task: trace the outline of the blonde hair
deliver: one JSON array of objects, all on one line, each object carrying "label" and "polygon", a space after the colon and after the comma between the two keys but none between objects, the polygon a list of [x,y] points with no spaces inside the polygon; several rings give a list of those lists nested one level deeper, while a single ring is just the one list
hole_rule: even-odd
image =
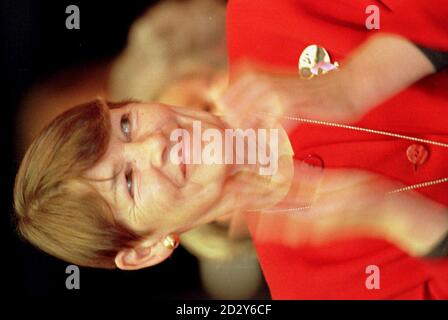
[{"label": "blonde hair", "polygon": [[111,126],[110,128],[109,108],[118,108],[121,104],[106,105],[104,101],[96,100],[70,109],[57,117],[48,125],[43,130],[30,146],[23,159],[16,177],[14,189],[14,202],[17,230],[20,236],[47,253],[70,263],[83,266],[106,268],[115,268],[115,255],[122,248],[130,247],[139,237],[116,222],[113,218],[113,211],[109,204],[83,175],[85,171],[93,166],[105,154],[109,141]]}]

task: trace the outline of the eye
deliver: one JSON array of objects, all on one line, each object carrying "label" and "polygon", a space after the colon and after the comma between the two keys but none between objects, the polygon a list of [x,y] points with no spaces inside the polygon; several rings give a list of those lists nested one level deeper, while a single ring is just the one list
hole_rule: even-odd
[{"label": "eye", "polygon": [[120,124],[121,130],[125,136],[129,139],[131,138],[131,134],[132,128],[129,114],[125,114],[121,117]]},{"label": "eye", "polygon": [[125,173],[126,186],[129,193],[132,198],[134,197],[133,182],[133,173],[132,169]]}]

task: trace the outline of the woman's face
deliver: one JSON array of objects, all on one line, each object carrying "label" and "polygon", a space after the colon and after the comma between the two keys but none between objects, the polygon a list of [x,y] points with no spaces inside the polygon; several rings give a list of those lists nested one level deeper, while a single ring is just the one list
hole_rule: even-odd
[{"label": "woman's face", "polygon": [[130,103],[120,108],[110,110],[112,127],[110,141],[107,151],[100,161],[86,173],[87,178],[100,179],[113,177],[118,172],[115,179],[91,182],[112,205],[115,218],[139,234],[154,232],[161,235],[174,232],[179,233],[211,220],[207,213],[220,199],[224,184],[230,173],[230,165],[176,164],[170,156],[170,150],[178,141],[170,141],[170,134],[177,129],[186,129],[193,138],[193,120],[200,121],[202,129],[213,128],[223,132],[225,126],[219,119],[206,112],[184,108],[177,108],[155,103]]}]

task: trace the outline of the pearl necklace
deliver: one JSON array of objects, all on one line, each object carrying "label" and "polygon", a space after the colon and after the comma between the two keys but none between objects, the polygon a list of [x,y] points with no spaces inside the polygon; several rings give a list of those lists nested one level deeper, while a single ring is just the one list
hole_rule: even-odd
[{"label": "pearl necklace", "polygon": [[[423,143],[429,144],[445,148],[448,148],[448,144],[441,142],[414,137],[390,132],[360,127],[342,124],[324,121],[308,119],[294,116],[279,116],[283,119],[306,123],[339,128],[357,131],[386,136]],[[394,194],[427,187],[448,182],[448,177],[427,181],[389,191],[385,194]],[[261,210],[264,212],[291,212],[307,210],[311,208],[311,205],[310,205],[300,207],[274,210]],[[262,114],[276,117],[279,115],[276,115],[264,112],[258,112]],[[260,211],[258,210],[249,210],[252,211]]]}]

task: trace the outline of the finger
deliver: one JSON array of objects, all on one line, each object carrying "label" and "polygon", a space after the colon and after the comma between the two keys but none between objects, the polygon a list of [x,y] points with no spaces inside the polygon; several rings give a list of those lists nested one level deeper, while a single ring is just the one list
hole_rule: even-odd
[{"label": "finger", "polygon": [[233,83],[229,84],[229,86],[220,99],[221,103],[225,104],[230,107],[231,107],[233,101],[240,99],[240,96],[246,91],[247,91],[248,86],[254,81],[255,77],[255,75],[251,74],[247,74],[246,76]]}]

